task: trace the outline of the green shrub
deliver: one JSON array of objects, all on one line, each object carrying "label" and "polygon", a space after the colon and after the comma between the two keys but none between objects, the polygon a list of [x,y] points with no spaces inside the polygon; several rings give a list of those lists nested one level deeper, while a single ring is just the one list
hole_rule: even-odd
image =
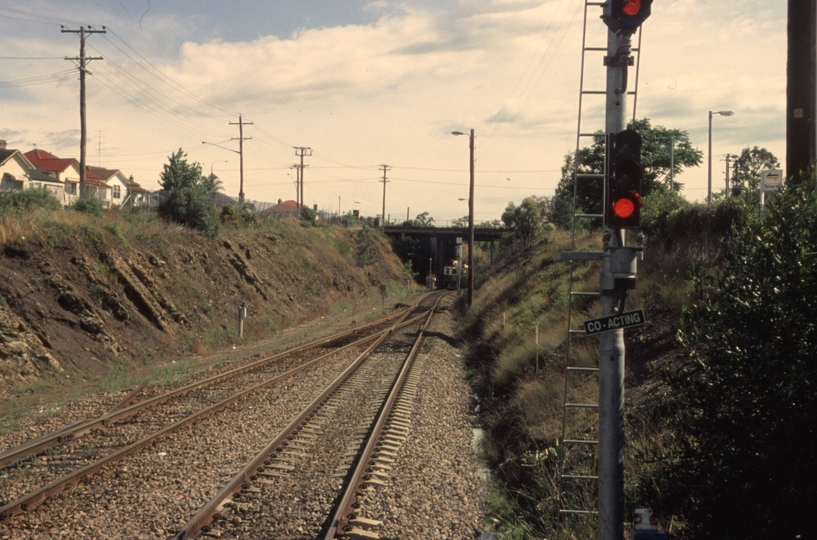
[{"label": "green shrub", "polygon": [[58,210],[62,208],[62,204],[46,189],[30,189],[28,190],[16,191],[0,194],[0,213],[6,213],[19,210],[31,210],[40,208],[48,210]]},{"label": "green shrub", "polygon": [[254,225],[258,225],[258,219],[257,215],[249,205],[245,205],[240,208],[238,217],[242,225],[247,226]]},{"label": "green shrub", "polygon": [[372,252],[372,237],[374,233],[372,229],[365,225],[357,234],[357,244],[355,256],[355,260],[358,266],[364,267],[373,263],[374,255]]},{"label": "green shrub", "polygon": [[230,225],[235,226],[238,222],[238,217],[235,210],[231,204],[225,204],[222,208],[219,215],[220,221],[223,225]]},{"label": "green shrub", "polygon": [[163,218],[194,229],[207,236],[214,237],[219,231],[219,219],[213,205],[210,194],[200,189],[194,188],[181,188],[171,191],[169,197],[159,204],[158,213]]},{"label": "green shrub", "polygon": [[94,197],[85,198],[79,199],[70,207],[75,211],[98,217],[102,216],[103,212],[103,209],[101,200]]},{"label": "green shrub", "polygon": [[301,211],[301,225],[304,227],[314,227],[318,225],[316,213],[310,208],[304,207]]},{"label": "green shrub", "polygon": [[672,514],[686,522],[683,538],[733,538],[750,539],[810,537],[813,533],[813,511],[817,504],[817,406],[815,349],[817,338],[817,198],[813,185],[787,190],[772,198],[762,220],[749,220],[735,227],[723,245],[724,271],[717,279],[697,279],[700,306],[685,313],[680,341],[690,354],[671,363],[666,376],[676,400],[672,422],[678,443],[660,473],[655,495],[665,515]]}]

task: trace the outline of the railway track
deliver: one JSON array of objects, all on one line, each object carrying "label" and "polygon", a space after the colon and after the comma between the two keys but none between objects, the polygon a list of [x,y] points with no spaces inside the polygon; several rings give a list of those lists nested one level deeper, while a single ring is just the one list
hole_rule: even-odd
[{"label": "railway track", "polygon": [[[31,471],[14,480],[29,488],[30,501],[11,508],[20,497],[3,506],[9,511],[0,520],[0,538],[50,538],[188,538],[195,535],[185,526],[238,476],[237,488],[213,506],[216,511],[196,523],[197,535],[226,538],[395,538],[411,531],[429,531],[418,537],[470,538],[480,515],[478,507],[466,501],[477,501],[473,478],[461,468],[463,457],[450,462],[442,440],[465,441],[463,451],[467,457],[470,426],[461,424],[456,437],[449,426],[442,435],[429,430],[441,412],[455,409],[436,400],[447,395],[450,382],[431,382],[427,376],[420,378],[421,398],[412,397],[418,380],[404,363],[421,329],[428,327],[429,309],[438,298],[421,301],[422,315],[407,314],[404,322],[388,321],[389,330],[372,328],[366,342],[352,344],[353,336],[342,338],[346,349],[326,359],[327,345],[292,363],[316,362],[265,387],[257,371],[249,378],[259,387],[227,404],[207,401],[197,388],[157,406],[108,423],[51,448],[35,459],[60,463],[58,454],[87,448],[96,435],[109,438],[119,429],[150,430],[159,409],[170,415],[174,399],[196,399],[196,414],[212,406],[214,410],[182,425],[178,417],[151,441],[102,464],[64,465],[72,480],[59,488],[38,482],[34,455],[0,472]],[[430,496],[418,497],[410,484],[419,458],[424,470],[428,465],[417,452],[434,440],[434,462],[443,466],[417,486],[436,486]],[[426,503],[444,492],[457,510],[426,517]],[[414,365],[429,374],[450,371],[444,359],[419,356]],[[95,458],[121,451],[121,444],[106,446],[101,442]],[[436,404],[431,412],[409,419],[412,408]],[[408,505],[420,504],[417,524],[405,512]],[[434,338],[426,346],[436,350],[447,342]],[[390,414],[383,414],[386,400],[397,403]],[[448,318],[441,318],[433,335],[438,337]],[[128,396],[117,406],[120,411],[128,408]],[[285,440],[269,444],[290,428]],[[304,411],[318,403],[318,409],[304,415]],[[333,393],[322,392],[338,381]],[[48,488],[37,496],[33,487]],[[374,350],[374,339],[384,341]],[[251,463],[262,454],[261,464]],[[246,479],[240,472],[253,471]],[[429,384],[437,390],[428,395]],[[404,382],[395,382],[401,372]],[[411,499],[401,498],[414,491]]]},{"label": "railway track", "polygon": [[[387,319],[264,358],[239,368],[183,387],[133,405],[127,405],[136,395],[129,396],[106,414],[91,421],[79,421],[55,432],[0,453],[0,466],[5,468],[0,483],[0,519],[35,508],[47,499],[82,481],[111,463],[152,445],[157,440],[236,403],[250,395],[294,376],[299,372],[315,368],[333,356],[348,355],[389,330],[396,317],[406,317],[409,312],[405,311]],[[325,352],[330,346],[334,346],[334,352]],[[41,487],[31,491],[32,485]]]},{"label": "railway track", "polygon": [[[411,333],[384,335],[374,343],[331,383],[257,454],[176,534],[175,539],[193,538],[202,534],[213,537],[230,536],[268,538],[309,538],[380,537],[374,531],[380,523],[362,516],[362,504],[367,492],[375,486],[387,486],[390,466],[406,438],[417,382],[410,376],[422,343],[423,331],[433,316],[438,298],[426,317]],[[388,352],[373,354],[389,337]]]}]

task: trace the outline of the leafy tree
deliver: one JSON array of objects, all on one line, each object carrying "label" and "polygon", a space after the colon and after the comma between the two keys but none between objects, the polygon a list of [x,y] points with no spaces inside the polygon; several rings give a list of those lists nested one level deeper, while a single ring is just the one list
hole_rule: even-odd
[{"label": "leafy tree", "polygon": [[429,212],[424,212],[417,215],[414,221],[416,226],[429,227],[434,225],[434,218],[429,215]]},{"label": "leafy tree", "polygon": [[742,150],[740,155],[732,165],[732,185],[738,185],[748,187],[749,191],[757,191],[760,185],[760,172],[764,170],[780,168],[780,163],[777,157],[772,153],[764,148],[756,146],[751,148],[747,147]]},{"label": "leafy tree", "polygon": [[210,194],[199,188],[174,188],[165,200],[160,203],[157,211],[160,216],[166,219],[197,230],[207,236],[214,236],[218,233],[219,225],[219,218],[214,207]]},{"label": "leafy tree", "polygon": [[186,158],[186,155],[181,148],[177,152],[168,157],[169,162],[163,166],[163,171],[160,175],[160,184],[163,189],[170,191],[178,189],[201,187],[203,178],[201,165],[197,162],[189,163]]},{"label": "leafy tree", "polygon": [[[431,244],[409,235],[401,234],[399,238],[392,238],[391,242],[393,250],[402,261],[406,261],[405,265],[411,265],[412,273],[414,269],[427,271],[428,265],[428,261],[433,255]],[[419,273],[413,273],[414,277],[419,277]]]},{"label": "leafy tree", "polygon": [[546,223],[551,222],[551,206],[548,198],[532,196],[525,198],[518,208],[513,202],[509,203],[501,217],[506,226],[511,229],[520,243],[520,250],[525,254],[529,254],[535,244],[537,239],[544,229]]},{"label": "leafy tree", "polygon": [[469,226],[469,216],[467,215],[453,220],[452,221],[452,226],[455,227],[460,227],[460,228]]},{"label": "leafy tree", "polygon": [[[670,143],[675,140],[674,161],[674,190],[680,190],[684,186],[676,180],[685,167],[698,166],[702,160],[702,152],[692,147],[685,131],[657,126],[653,127],[647,117],[630,122],[628,128],[636,130],[642,137],[641,161],[643,173],[641,192],[643,197],[658,189],[668,189],[671,158]],[[561,172],[561,178],[552,201],[554,221],[559,227],[569,228],[572,221],[574,186],[574,174],[603,174],[605,157],[605,134],[600,131],[594,135],[592,146],[580,148],[578,152],[578,164],[574,153],[567,154]],[[603,180],[599,178],[579,180],[576,192],[576,203],[577,213],[602,214]]]},{"label": "leafy tree", "polygon": [[680,341],[689,354],[674,361],[666,375],[676,400],[673,421],[678,444],[659,477],[661,511],[677,515],[687,524],[682,537],[700,539],[727,539],[806,538],[814,535],[813,517],[817,499],[817,407],[817,363],[814,359],[817,332],[817,195],[813,184],[799,188],[788,187],[771,199],[762,220],[750,219],[734,229],[723,250],[723,273],[715,280],[697,279],[700,305],[684,315]]},{"label": "leafy tree", "polygon": [[200,183],[203,189],[208,192],[214,194],[218,193],[223,192],[223,183],[216,174],[211,172],[208,176],[202,178]]}]

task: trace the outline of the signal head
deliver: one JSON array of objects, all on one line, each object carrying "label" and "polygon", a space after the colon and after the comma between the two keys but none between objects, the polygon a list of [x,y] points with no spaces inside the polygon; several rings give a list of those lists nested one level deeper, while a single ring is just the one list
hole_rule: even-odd
[{"label": "signal head", "polygon": [[605,210],[605,225],[611,228],[638,228],[640,224],[640,213],[642,202],[640,194],[642,177],[641,156],[642,138],[636,131],[627,129],[609,138],[611,146],[609,157],[607,181],[607,206]]},{"label": "signal head", "polygon": [[609,28],[617,34],[630,34],[634,33],[651,13],[651,8],[652,0],[607,0],[604,6],[604,10],[602,18]]}]

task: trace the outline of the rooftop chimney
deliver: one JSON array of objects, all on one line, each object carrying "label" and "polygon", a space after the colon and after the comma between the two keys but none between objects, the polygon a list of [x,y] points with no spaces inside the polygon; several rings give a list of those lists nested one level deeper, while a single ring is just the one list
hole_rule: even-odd
[{"label": "rooftop chimney", "polygon": [[6,140],[4,140],[0,139],[0,150],[4,150],[7,149],[7,144]]}]

